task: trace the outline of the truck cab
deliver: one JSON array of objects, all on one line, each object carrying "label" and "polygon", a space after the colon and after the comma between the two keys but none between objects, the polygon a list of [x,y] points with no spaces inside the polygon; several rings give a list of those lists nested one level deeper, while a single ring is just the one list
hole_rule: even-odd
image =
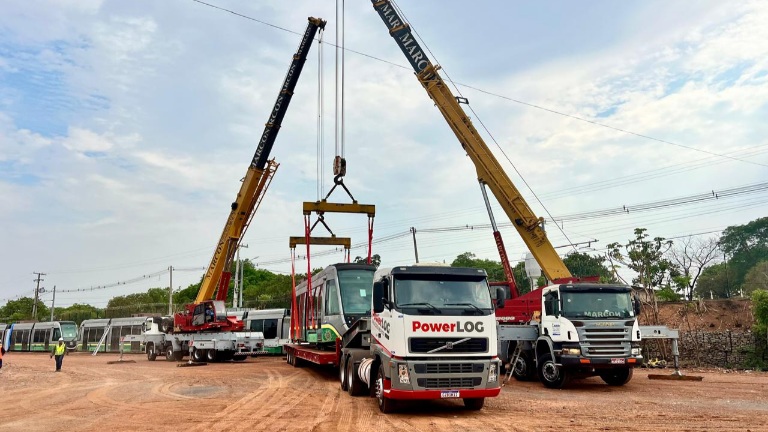
[{"label": "truck cab", "polygon": [[497,356],[497,336],[494,309],[485,271],[480,269],[424,266],[404,266],[377,270],[374,280],[371,350],[374,361],[369,373],[380,408],[385,412],[392,400],[421,399],[461,398],[469,409],[482,409],[485,397],[497,396],[500,392],[499,372],[501,364]]}]

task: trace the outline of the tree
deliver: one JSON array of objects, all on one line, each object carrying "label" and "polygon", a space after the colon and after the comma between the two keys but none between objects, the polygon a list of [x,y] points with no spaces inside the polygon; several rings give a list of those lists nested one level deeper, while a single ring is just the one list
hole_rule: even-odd
[{"label": "tree", "polygon": [[471,252],[466,252],[459,255],[451,264],[452,267],[467,267],[484,269],[488,275],[488,281],[505,281],[506,277],[504,273],[503,268],[500,262],[487,259],[480,259],[476,258],[475,254]]},{"label": "tree", "polygon": [[95,319],[102,318],[106,315],[104,310],[88,304],[80,304],[76,303],[70,306],[62,308],[55,308],[54,317],[55,320],[68,321],[74,321],[78,324],[87,319]]},{"label": "tree", "polygon": [[42,301],[38,300],[37,305],[36,317],[33,318],[32,313],[33,309],[34,299],[30,297],[23,297],[16,300],[9,300],[0,310],[0,316],[10,322],[29,320],[45,321],[49,319],[50,315],[50,311]]},{"label": "tree", "polygon": [[607,283],[613,283],[618,282],[613,274],[604,264],[606,257],[602,256],[592,256],[586,253],[576,252],[572,252],[564,257],[563,261],[568,269],[574,277],[578,277],[599,276],[600,282]]},{"label": "tree", "polygon": [[734,273],[734,279],[732,282],[734,287],[741,287],[747,272],[759,262],[768,257],[768,217],[763,217],[750,222],[744,225],[731,226],[725,229],[720,240],[720,246],[722,250],[728,258],[728,266],[733,268]]},{"label": "tree", "polygon": [[718,240],[714,238],[700,239],[689,236],[676,243],[674,247],[669,250],[668,256],[679,270],[680,274],[673,278],[674,283],[683,296],[689,300],[693,300],[694,288],[697,281],[708,264],[716,259],[718,251]]},{"label": "tree", "polygon": [[637,228],[633,231],[636,237],[623,246],[618,243],[608,244],[608,254],[610,258],[623,264],[638,274],[632,281],[635,284],[640,285],[644,290],[649,303],[652,307],[653,319],[654,324],[658,323],[658,306],[656,301],[655,290],[669,284],[671,277],[675,274],[676,268],[674,264],[664,256],[674,243],[659,236],[650,240],[645,228]]},{"label": "tree", "polygon": [[761,261],[749,270],[742,285],[742,295],[747,296],[757,289],[768,291],[768,261]]},{"label": "tree", "polygon": [[733,270],[725,263],[718,263],[704,268],[696,283],[694,291],[699,298],[726,298],[730,297],[732,280],[733,280]]},{"label": "tree", "polygon": [[[371,257],[371,264],[375,266],[377,268],[380,266],[381,262],[381,258],[379,254],[373,254]],[[356,256],[353,261],[355,263],[367,264],[367,256],[365,257],[360,256]]]}]

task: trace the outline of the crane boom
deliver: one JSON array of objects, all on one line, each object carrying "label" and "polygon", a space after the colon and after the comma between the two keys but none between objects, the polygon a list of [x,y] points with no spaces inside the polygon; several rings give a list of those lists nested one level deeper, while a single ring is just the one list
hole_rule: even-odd
[{"label": "crane boom", "polygon": [[536,216],[503,169],[473,125],[456,98],[438,73],[439,67],[432,64],[423,50],[413,36],[409,25],[402,19],[389,0],[371,0],[374,8],[388,28],[391,35],[412,66],[419,81],[438,108],[465,150],[475,166],[479,182],[487,185],[537,261],[548,279],[553,280],[573,277],[547,237],[543,227],[543,219]]},{"label": "crane boom", "polygon": [[229,281],[229,272],[236,250],[252,216],[254,210],[271,178],[275,169],[265,169],[269,156],[308,54],[310,48],[318,29],[324,29],[326,21],[309,16],[307,26],[298,49],[293,58],[280,91],[239,191],[236,200],[232,203],[230,212],[195,301],[199,303],[211,299],[218,288],[216,300],[225,300]]}]

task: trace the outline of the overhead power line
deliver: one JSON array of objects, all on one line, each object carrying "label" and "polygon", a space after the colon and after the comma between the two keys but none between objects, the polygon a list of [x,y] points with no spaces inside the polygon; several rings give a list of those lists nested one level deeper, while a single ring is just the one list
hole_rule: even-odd
[{"label": "overhead power line", "polygon": [[[529,107],[608,129],[673,146],[732,160],[765,167],[768,167],[768,164],[747,160],[732,156],[678,143],[625,129],[612,126],[607,124],[592,120],[540,105],[523,101],[519,99],[484,90],[474,86],[451,80],[448,76],[445,81],[451,82],[454,86],[461,86],[492,96],[496,97]],[[301,34],[301,33],[225,8],[218,6],[199,0],[190,0],[192,1],[252,21],[294,34]],[[410,71],[412,69],[407,66],[391,62],[377,57],[344,47],[341,47],[328,43],[336,48],[366,57]]]}]

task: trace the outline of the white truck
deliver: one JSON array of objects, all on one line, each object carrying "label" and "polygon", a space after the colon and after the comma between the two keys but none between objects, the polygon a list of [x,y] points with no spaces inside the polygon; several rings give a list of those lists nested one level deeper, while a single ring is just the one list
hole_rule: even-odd
[{"label": "white truck", "polygon": [[263,332],[223,332],[171,333],[166,331],[173,321],[173,317],[148,317],[144,323],[142,334],[124,336],[124,342],[130,342],[137,341],[141,343],[148,360],[153,361],[159,356],[163,356],[169,361],[182,361],[187,354],[192,362],[213,362],[230,360],[241,361],[250,356],[265,354]]},{"label": "white truck", "polygon": [[376,270],[374,277],[371,316],[356,321],[342,337],[339,362],[341,386],[353,396],[368,393],[376,398],[381,411],[387,413],[394,410],[398,401],[425,399],[461,398],[468,409],[478,410],[483,407],[485,398],[499,396],[501,363],[497,356],[497,335],[495,314],[485,271],[477,269],[415,265]]}]

